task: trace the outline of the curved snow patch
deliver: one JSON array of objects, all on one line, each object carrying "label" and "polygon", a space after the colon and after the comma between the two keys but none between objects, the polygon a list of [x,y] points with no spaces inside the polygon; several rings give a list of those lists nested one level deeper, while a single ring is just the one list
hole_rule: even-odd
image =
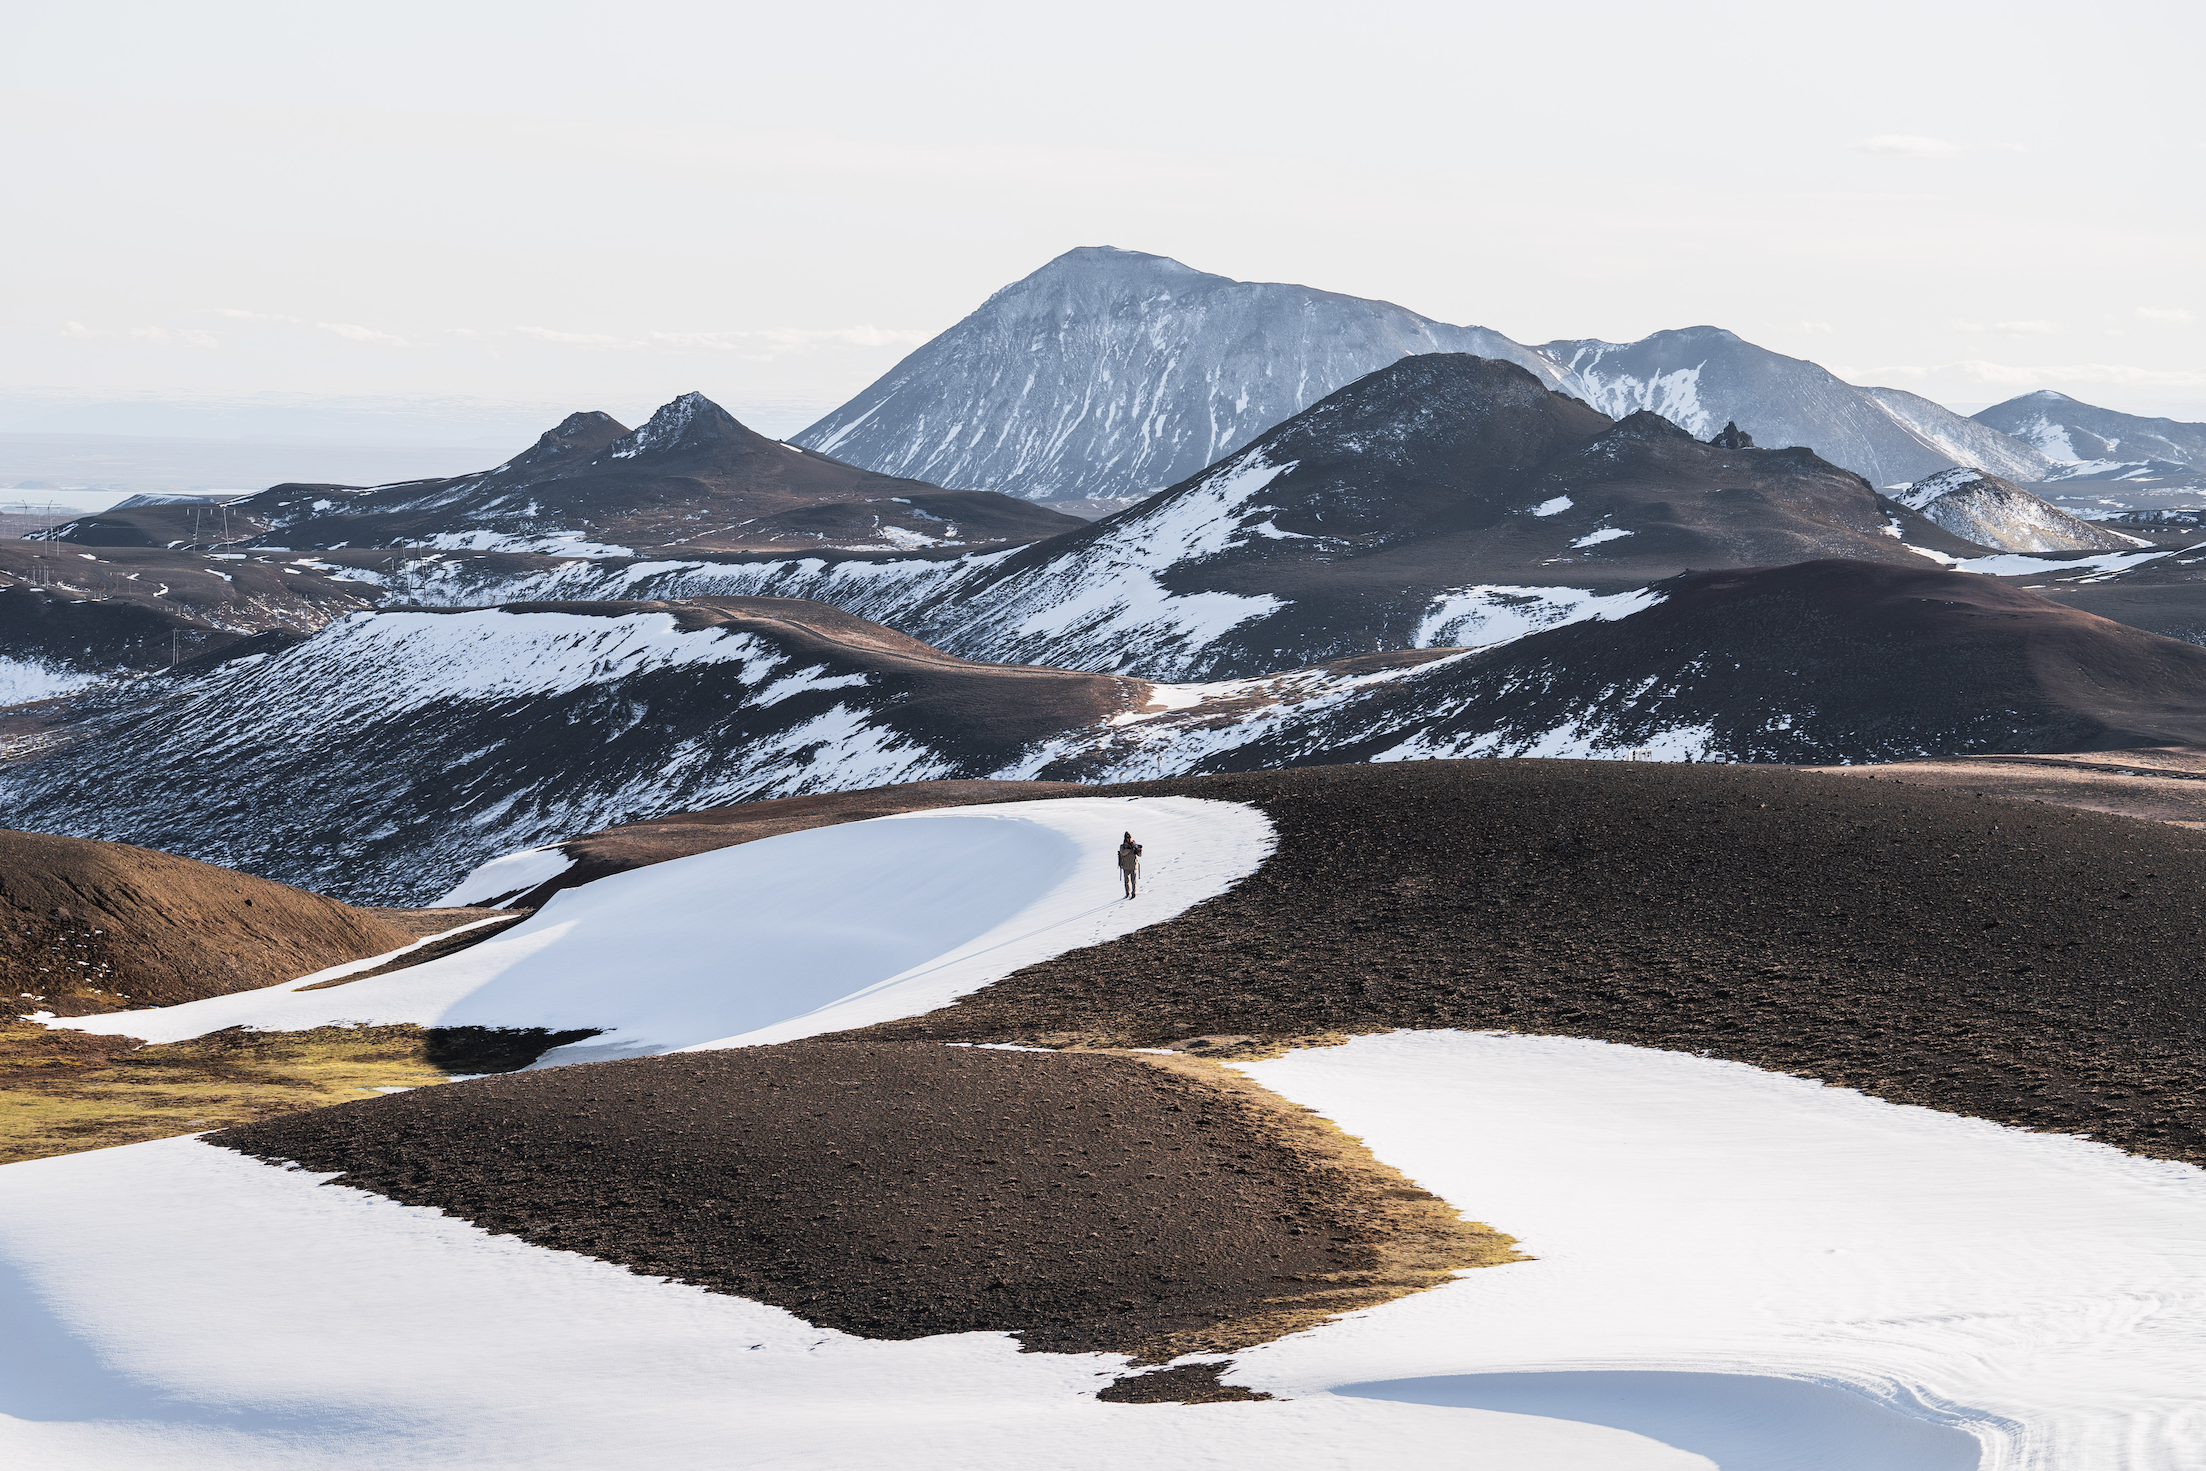
[{"label": "curved snow patch", "polygon": [[575,860],[556,845],[506,854],[488,861],[471,870],[460,883],[432,903],[431,908],[468,907],[521,895],[573,868]]},{"label": "curved snow patch", "polygon": [[1828,1471],[1973,1471],[1980,1465],[1980,1444],[1966,1432],[1899,1413],[1864,1395],[1815,1383],[1761,1375],[1675,1372],[1577,1371],[1439,1376],[1345,1386],[1333,1392],[1347,1397],[1500,1412],[1612,1427],[1662,1445],[1703,1456],[1725,1471]]},{"label": "curved snow patch", "polygon": [[[1567,1417],[1647,1434],[1650,1378],[1745,1375],[1824,1386],[1925,1425],[1967,1432],[2001,1471],[2105,1466],[2172,1471],[2196,1463],[2206,1328],[2206,1172],[2089,1143],[1908,1106],[1737,1063],[1579,1039],[1445,1032],[1399,1032],[1241,1066],[1260,1083],[1328,1118],[1427,1189],[1517,1237],[1534,1261],[1479,1272],[1332,1327],[1243,1352],[1233,1381],[1282,1395],[1371,1393],[1374,1382],[1473,1376],[1493,1404],[1464,1392],[1448,1403]],[[1664,1440],[1733,1467],[1944,1466],[1950,1438],[1923,1435],[1918,1450],[1843,1458],[1819,1450],[1842,1403],[1808,1390],[1705,1384],[1673,1402]],[[1796,1423],[1795,1457],[1713,1451],[1766,1411]]]},{"label": "curved snow patch", "polygon": [[[1250,875],[1274,847],[1270,819],[1245,804],[1182,797],[1069,799],[941,809],[791,833],[622,873],[558,893],[532,918],[462,953],[326,990],[302,990],[329,974],[167,1008],[55,1021],[165,1043],[233,1026],[282,1031],[345,1023],[600,1029],[600,1039],[548,1053],[539,1065],[783,1041],[926,1013],[1028,965],[1168,919]],[[1146,847],[1141,898],[1122,900],[1113,852],[1127,829]]]}]

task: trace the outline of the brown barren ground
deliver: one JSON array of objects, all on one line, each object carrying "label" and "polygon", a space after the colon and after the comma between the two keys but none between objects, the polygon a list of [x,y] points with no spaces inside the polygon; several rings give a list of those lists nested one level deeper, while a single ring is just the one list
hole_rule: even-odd
[{"label": "brown barren ground", "polygon": [[1509,1239],[1468,1224],[1320,1121],[1205,1063],[1092,1053],[1013,1052],[917,1044],[826,1040],[546,1070],[325,1109],[222,1132],[212,1141],[262,1158],[291,1160],[409,1204],[436,1206],[491,1230],[783,1306],[816,1324],[879,1339],[982,1330],[1016,1331],[1029,1350],[1126,1352],[1146,1361],[1232,1349],[1433,1284],[1464,1268],[1515,1260]]},{"label": "brown barren ground", "polygon": [[1186,1046],[1211,1039],[1248,1039],[1217,1050],[1251,1056],[1294,1039],[1408,1027],[1454,1027],[1571,1035],[1725,1057],[1956,1113],[2089,1136],[2144,1155],[2206,1164],[2206,997],[2195,982],[2197,953],[2206,936],[2206,835],[2163,824],[1886,781],[1772,768],[1603,762],[1472,760],[1323,767],[1108,787],[1113,795],[1184,794],[1251,802],[1276,822],[1279,849],[1255,876],[1171,921],[1031,967],[934,1014],[870,1028],[865,1036],[1065,1046]]},{"label": "brown barren ground", "polygon": [[270,985],[333,965],[398,949],[412,937],[374,915],[331,899],[195,860],[121,844],[0,829],[0,986],[21,1015],[41,1008],[66,1017],[180,1002]]},{"label": "brown barren ground", "polygon": [[2189,827],[2206,827],[2206,754],[2187,748],[2151,748],[2054,756],[2000,756],[1950,758],[1850,767],[1801,768],[1828,774],[1863,777],[2055,805]]}]

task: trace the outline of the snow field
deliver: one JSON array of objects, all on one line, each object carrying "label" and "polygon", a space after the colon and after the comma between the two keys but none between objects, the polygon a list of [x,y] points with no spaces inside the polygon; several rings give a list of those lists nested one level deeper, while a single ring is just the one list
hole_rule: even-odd
[{"label": "snow field", "polygon": [[1109,1407],[1090,1396],[1125,1364],[1113,1355],[1027,1355],[996,1332],[879,1343],[811,1327],[782,1309],[649,1279],[181,1138],[0,1169],[0,1280],[12,1330],[0,1347],[0,1455],[22,1467],[711,1466],[1018,1468],[1416,1468],[1483,1471],[1914,1471],[2194,1467],[2206,1438],[2206,1174],[2079,1142],[1891,1104],[1737,1064],[1572,1039],[1406,1031],[1243,1066],[1255,1079],[1332,1119],[1465,1212],[1517,1234],[1535,1261],[1468,1272],[1452,1284],[1240,1353],[1230,1378],[1281,1397],[1242,1405]]},{"label": "snow field", "polygon": [[[1377,1155],[1472,1216],[1517,1236],[1536,1261],[1468,1273],[1455,1284],[1241,1355],[1236,1380],[1282,1395],[1347,1394],[1549,1416],[1625,1428],[1736,1468],[2198,1468],[2206,1453],[2206,1171],[2127,1156],[2105,1146],[1904,1106],[1738,1064],[1574,1039],[1409,1031],[1243,1066],[1253,1078],[1361,1137]],[[1757,1421],[1791,1428],[1754,1451]]]},{"label": "snow field", "polygon": [[1091,1396],[1127,1366],[1120,1356],[1023,1354],[1009,1333],[973,1333],[899,1342],[865,1340],[811,1326],[780,1308],[637,1275],[603,1262],[488,1234],[469,1224],[183,1138],[0,1167],[0,1290],[10,1331],[0,1337],[0,1459],[14,1471],[395,1471],[399,1468],[779,1467],[840,1471],[1090,1471],[1147,1463],[1205,1470],[1352,1471],[1374,1465],[1477,1471],[1693,1471],[1709,1462],[1613,1429],[1542,1418],[1320,1394],[1296,1403],[1112,1406]]},{"label": "snow field", "polygon": [[[271,987],[164,1008],[53,1022],[167,1042],[236,1025],[280,1031],[347,1023],[601,1028],[604,1035],[548,1054],[538,1065],[790,1040],[930,1011],[1027,965],[1170,918],[1252,873],[1273,847],[1270,820],[1242,803],[1174,798],[1086,798],[941,809],[791,833],[610,876],[557,894],[532,918],[459,954],[327,990],[301,989],[372,960]],[[1147,847],[1142,898],[1123,900],[1113,854],[1126,829]]]}]

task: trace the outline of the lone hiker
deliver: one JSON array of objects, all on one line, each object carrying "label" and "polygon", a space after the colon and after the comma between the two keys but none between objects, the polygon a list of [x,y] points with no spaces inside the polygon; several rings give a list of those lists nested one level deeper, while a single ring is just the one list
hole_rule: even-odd
[{"label": "lone hiker", "polygon": [[1137,896],[1140,859],[1144,847],[1134,841],[1130,832],[1126,832],[1117,852],[1117,863],[1122,875],[1125,898],[1131,899]]}]

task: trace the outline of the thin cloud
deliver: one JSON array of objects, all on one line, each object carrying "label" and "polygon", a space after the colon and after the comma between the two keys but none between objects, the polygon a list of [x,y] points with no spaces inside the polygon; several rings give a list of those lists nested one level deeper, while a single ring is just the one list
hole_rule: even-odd
[{"label": "thin cloud", "polygon": [[612,336],[597,334],[582,334],[530,326],[522,326],[512,329],[519,334],[547,342],[563,345],[607,347],[622,345],[622,340]]},{"label": "thin cloud", "polygon": [[2134,314],[2141,319],[2170,325],[2185,326],[2193,325],[2196,320],[2192,312],[2187,309],[2138,306]]},{"label": "thin cloud", "polygon": [[670,346],[695,347],[722,350],[755,349],[761,346],[787,348],[826,345],[868,347],[915,346],[929,339],[925,332],[876,328],[872,324],[837,328],[779,328],[720,333],[700,332],[657,332],[650,334],[649,341]]},{"label": "thin cloud", "polygon": [[1923,159],[1945,159],[1959,156],[1968,150],[1966,145],[1955,141],[1920,135],[1900,135],[1886,134],[1859,140],[1852,146],[1857,150],[1877,155]]},{"label": "thin cloud", "polygon": [[220,339],[216,334],[201,330],[146,326],[115,330],[95,328],[74,320],[63,322],[60,332],[62,337],[79,340],[128,340],[163,346],[185,346],[201,348],[215,348],[220,346]]},{"label": "thin cloud", "polygon": [[2054,381],[2148,388],[2206,389],[2206,370],[2149,368],[2132,365],[2100,363],[2020,365],[1978,360],[1964,360],[1932,365],[1831,366],[1831,372],[1853,383],[1871,383],[1897,379],[1919,380],[1937,375],[1952,375],[1990,385],[2031,387]]},{"label": "thin cloud", "polygon": [[1993,324],[1993,329],[2013,336],[2038,335],[2051,334],[2057,330],[2054,323],[2042,320],[1999,321]]},{"label": "thin cloud", "polygon": [[349,341],[372,345],[402,347],[408,345],[405,338],[357,324],[324,322],[316,322],[316,327]]}]

